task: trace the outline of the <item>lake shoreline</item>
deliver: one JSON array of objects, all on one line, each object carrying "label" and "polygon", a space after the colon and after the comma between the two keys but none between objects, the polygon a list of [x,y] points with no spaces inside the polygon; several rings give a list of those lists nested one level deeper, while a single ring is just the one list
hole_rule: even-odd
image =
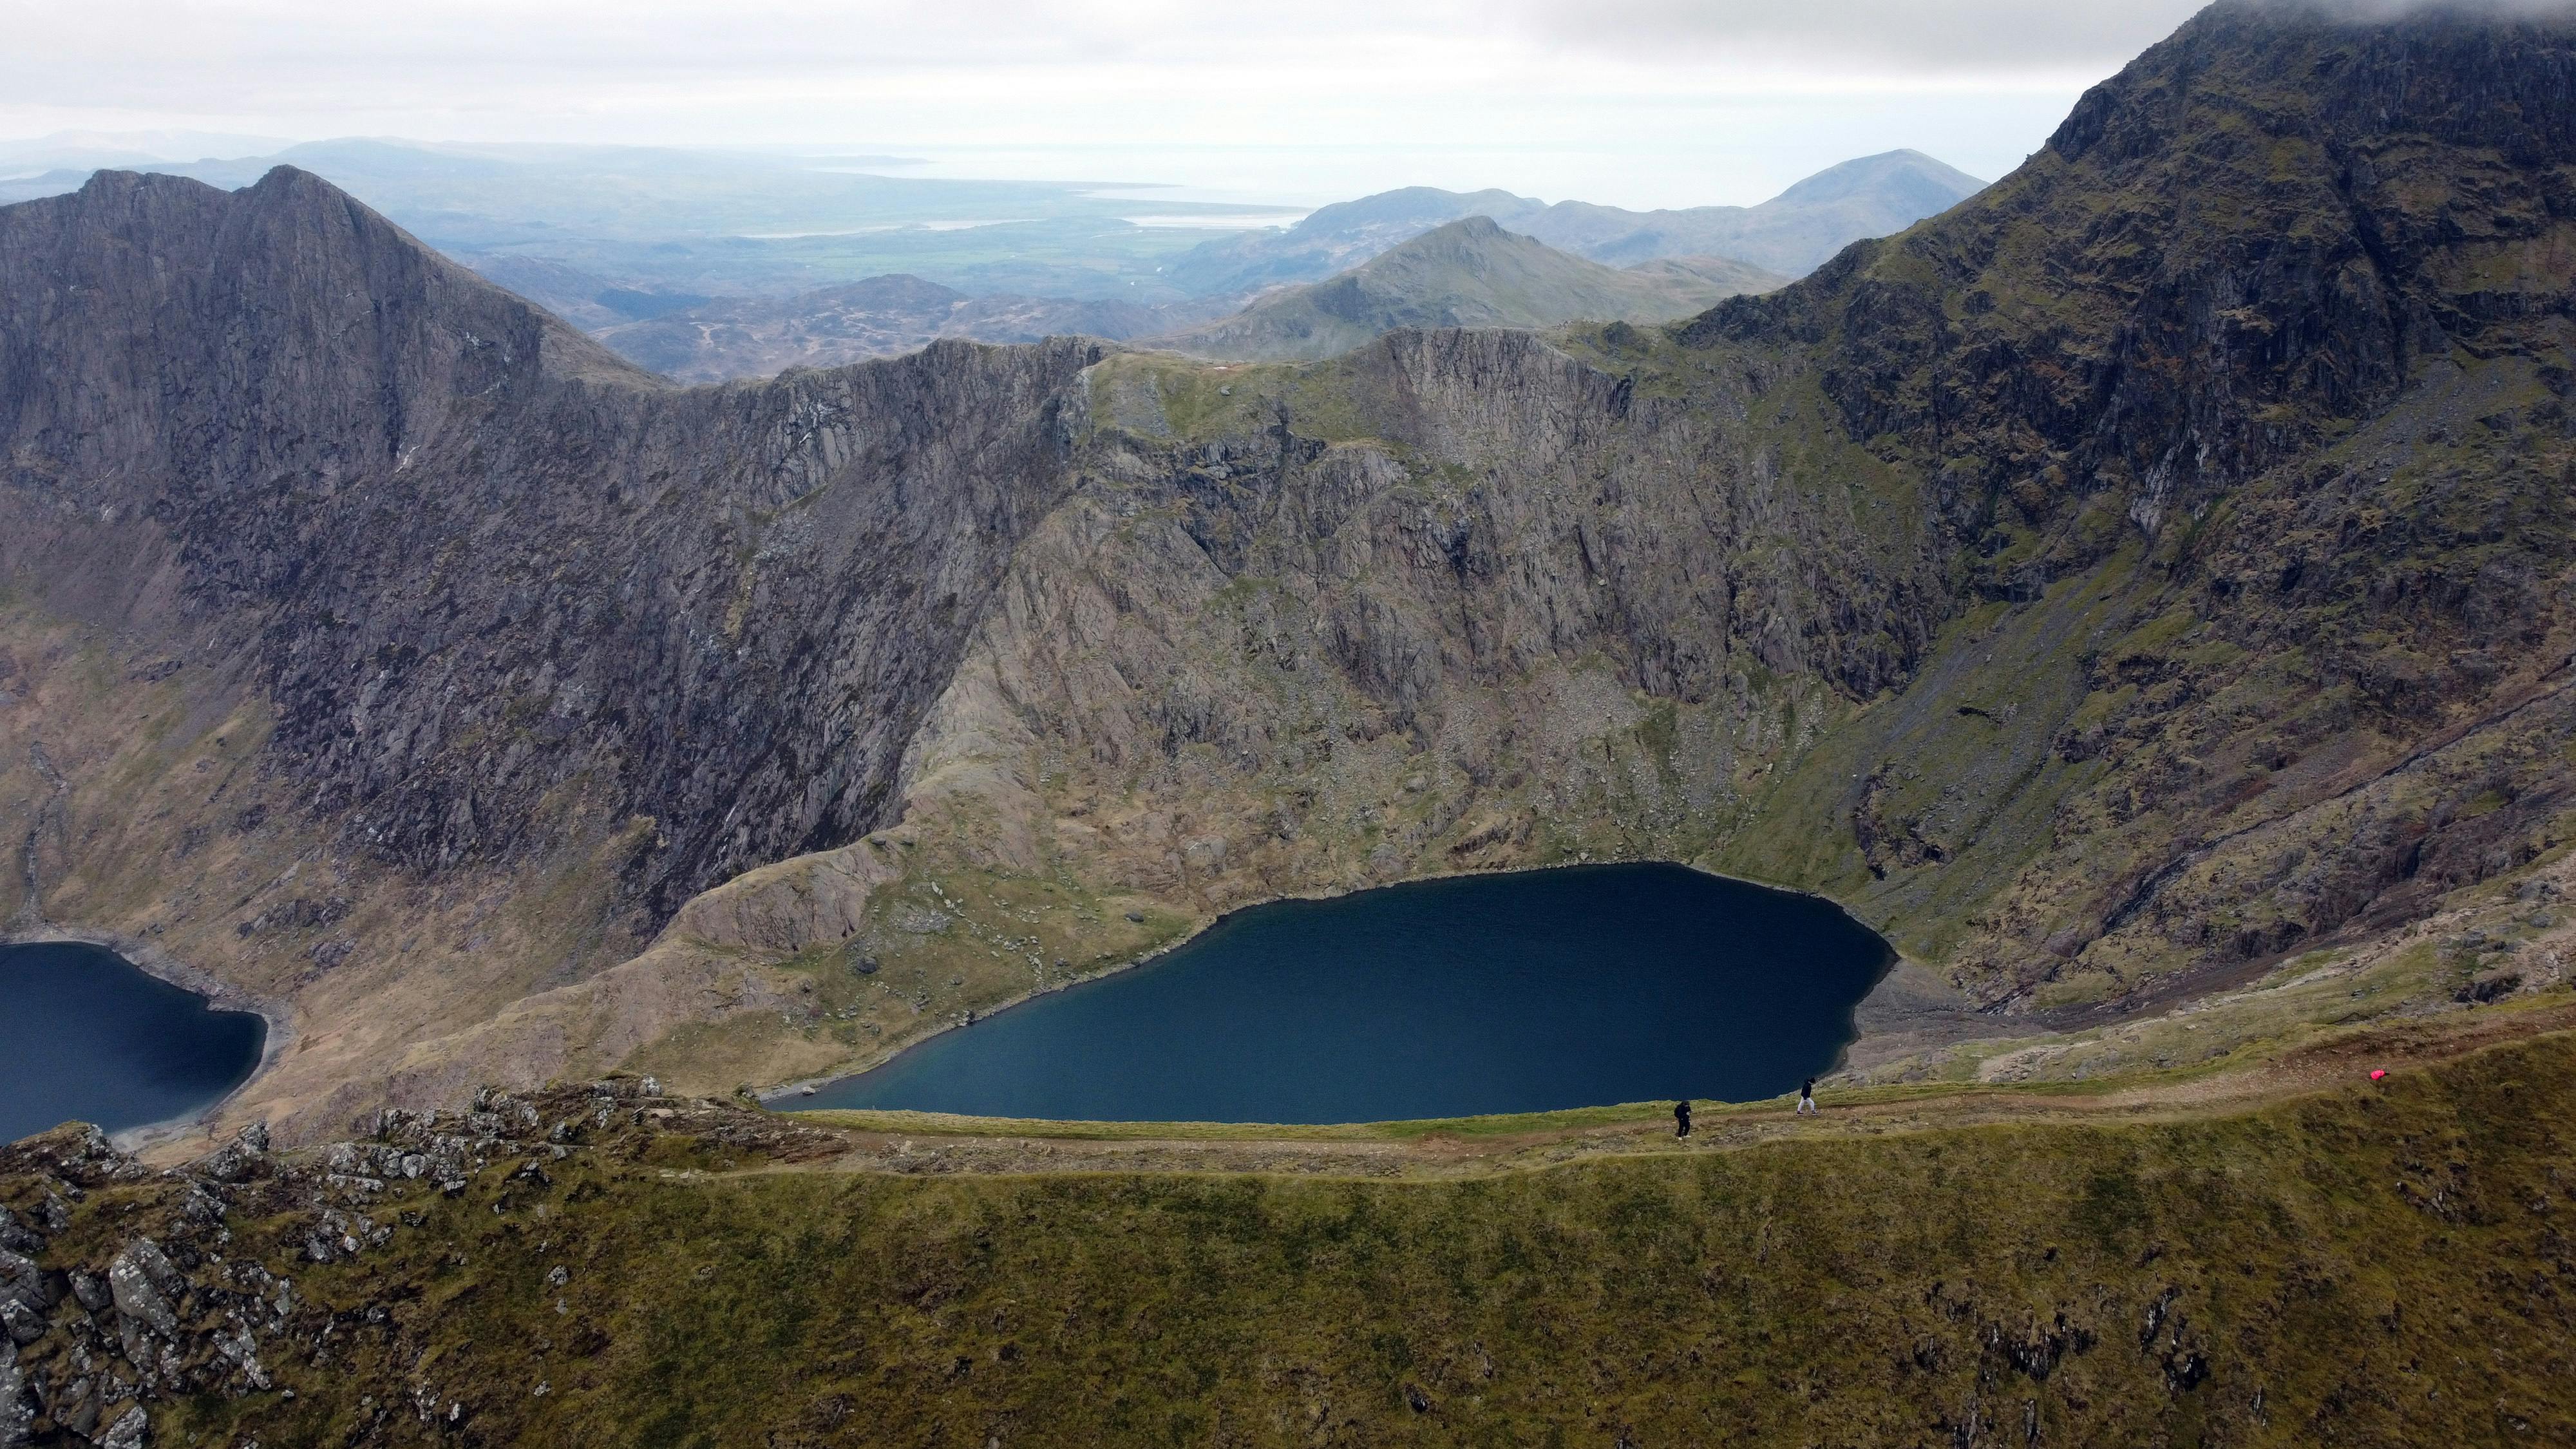
[{"label": "lake shoreline", "polygon": [[110,951],[141,972],[204,999],[211,1009],[249,1013],[260,1017],[265,1026],[260,1059],[243,1081],[198,1111],[115,1132],[110,1136],[120,1150],[134,1153],[183,1140],[192,1132],[203,1128],[271,1070],[293,1045],[297,1037],[285,1005],[260,997],[166,953],[150,940],[84,927],[41,922],[0,931],[0,946],[83,944]]},{"label": "lake shoreline", "polygon": [[[1956,992],[1956,1002],[1941,1000],[1929,963],[1918,962],[1842,902],[1819,892],[1714,870],[1695,862],[1653,856],[1575,859],[1496,869],[1454,869],[1409,876],[1397,881],[1357,884],[1268,896],[1228,907],[1185,934],[1133,958],[1090,973],[1041,985],[1004,1000],[968,1023],[953,1020],[909,1039],[862,1066],[839,1068],[754,1090],[754,1099],[765,1108],[777,1108],[801,1098],[808,1087],[819,1089],[875,1071],[932,1039],[988,1021],[1025,1004],[1077,987],[1136,970],[1196,941],[1240,913],[1282,903],[1332,901],[1358,893],[1433,882],[1614,866],[1668,865],[1723,881],[1824,903],[1889,946],[1889,965],[1854,1008],[1854,1036],[1839,1052],[1828,1073],[1846,1071],[1857,1048],[1881,1038],[1900,1045],[1891,1055],[1916,1048],[1919,1034],[1964,1020],[1979,1020],[1972,1001]],[[1947,1039],[2011,1034],[1990,1029],[1962,1031]],[[1887,1024],[1873,1027],[1865,1021],[1871,1015]]]},{"label": "lake shoreline", "polygon": [[[1681,900],[1694,900],[1703,889],[1741,892],[1735,900],[1766,900],[1771,903],[1745,919],[1761,932],[1773,926],[1758,926],[1782,913],[1817,913],[1832,917],[1832,927],[1808,914],[1811,924],[1794,937],[1751,948],[1755,951],[1777,951],[1777,967],[1768,959],[1741,959],[1734,969],[1752,969],[1753,975],[1735,978],[1745,984],[1730,990],[1752,990],[1752,994],[1727,1011],[1763,1011],[1782,989],[1793,995],[1820,987],[1823,981],[1851,982],[1833,990],[1855,990],[1842,1008],[1839,1024],[1820,1024],[1830,1058],[1812,1067],[1797,1067],[1822,1078],[1843,1069],[1854,1048],[1884,1024],[1861,1016],[1862,999],[1876,997],[1909,963],[1900,948],[1833,897],[1706,869],[1702,864],[1671,859],[1566,859],[1523,869],[1450,869],[1392,882],[1356,882],[1250,900],[1215,915],[1201,915],[1187,933],[1128,960],[1071,980],[1056,980],[1026,991],[976,1014],[970,1026],[991,1026],[1000,1030],[1020,1020],[1019,1009],[1078,985],[1092,985],[1128,975],[1190,946],[1203,946],[1237,920],[1288,905],[1324,905],[1353,897],[1392,897],[1388,905],[1373,905],[1369,913],[1397,913],[1369,931],[1402,931],[1393,920],[1404,920],[1416,910],[1449,910],[1435,903],[1449,893],[1434,889],[1478,882],[1535,882],[1552,879],[1542,890],[1554,919],[1550,934],[1567,927],[1583,938],[1602,936],[1607,942],[1607,958],[1587,944],[1565,944],[1572,954],[1559,962],[1554,948],[1539,957],[1518,957],[1511,945],[1495,944],[1505,974],[1493,980],[1507,994],[1529,977],[1515,977],[1515,972],[1555,972],[1566,967],[1595,976],[1607,972],[1597,993],[1588,997],[1596,1009],[1619,994],[1625,968],[1612,963],[1621,951],[1646,951],[1646,959],[1689,959],[1703,949],[1703,941],[1720,941],[1728,935],[1727,920],[1734,920],[1725,905],[1716,905],[1717,915],[1690,915],[1690,907],[1681,918],[1672,918],[1653,900],[1674,890],[1682,890]],[[829,1070],[751,1093],[763,1105],[774,1111],[818,1111],[817,1096],[849,1096],[831,1091],[886,1069],[951,1039],[968,1021],[951,1016],[870,1060],[843,1062]],[[1811,978],[1801,964],[1808,943],[1823,949],[1827,941],[1851,941],[1847,946],[1837,946],[1847,964],[1835,968],[1821,962],[1807,962],[1827,975]],[[1672,879],[1699,879],[1700,888],[1679,884],[1651,888],[1645,898],[1635,894],[1641,889],[1632,871],[1672,871]],[[1542,1051],[1537,1059],[1552,1063],[1548,1070],[1581,1070],[1582,1052],[1566,1055]],[[1377,947],[1352,941],[1335,947],[1309,943],[1302,951],[1327,951],[1327,957],[1353,950],[1368,958]],[[1564,877],[1584,871],[1603,871],[1613,877],[1596,892]],[[1469,1011],[1461,1026],[1472,1042],[1503,1042],[1513,1030],[1497,1024],[1505,1036],[1485,1036],[1466,1024],[1477,1014]],[[1418,909],[1393,903],[1415,890],[1436,890]],[[1622,920],[1638,920],[1646,934],[1628,945]],[[1439,1111],[1525,1111],[1525,1105],[1506,1109],[1478,1109],[1470,1105]],[[1334,1116],[1333,1122],[1363,1122],[1363,1116]],[[1746,1101],[1775,1095],[1758,1087]],[[940,1106],[939,1111],[982,1111],[961,1106]],[[1305,1116],[1284,1116],[1279,1122],[1310,1122]],[[1582,999],[1584,976],[1570,983]],[[1722,1060],[1734,1060],[1734,1049],[1721,1049]],[[1432,945],[1432,959],[1445,959],[1445,952]],[[1713,946],[1722,960],[1729,953],[1725,946]],[[1017,1116],[1033,1116],[1033,1109],[1014,1109]],[[1580,1095],[1585,1088],[1565,1101],[1593,1101]],[[1397,967],[1393,958],[1372,968]],[[1285,958],[1274,967],[1292,967]],[[1400,1116],[1419,1116],[1419,1111],[1406,1111]],[[1477,930],[1469,925],[1465,932],[1471,937]],[[1661,1000],[1683,1000],[1663,994]],[[1063,1111],[1075,1111],[1067,1100]],[[1849,957],[1856,948],[1861,959]],[[1717,1093],[1731,1101],[1731,1093]],[[1922,995],[1917,989],[1905,995]]]}]

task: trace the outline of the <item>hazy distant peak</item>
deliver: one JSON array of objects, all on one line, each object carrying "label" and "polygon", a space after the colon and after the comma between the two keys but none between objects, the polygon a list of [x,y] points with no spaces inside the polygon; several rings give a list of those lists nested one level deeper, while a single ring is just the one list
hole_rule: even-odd
[{"label": "hazy distant peak", "polygon": [[1912,191],[1941,210],[1988,184],[1915,149],[1900,149],[1842,162],[1797,182],[1756,209],[1820,204],[1844,200],[1862,192]]},{"label": "hazy distant peak", "polygon": [[319,168],[363,168],[372,175],[447,179],[470,175],[499,176],[525,168],[499,159],[396,139],[354,137],[302,143],[276,153],[288,162]]},{"label": "hazy distant peak", "polygon": [[1332,233],[1354,226],[1388,222],[1410,222],[1436,216],[1454,218],[1470,214],[1512,213],[1539,208],[1543,203],[1493,187],[1468,194],[1425,186],[1405,187],[1321,207],[1290,229],[1290,235]]},{"label": "hazy distant peak", "polygon": [[1804,274],[1854,240],[1894,233],[1981,190],[1984,182],[1917,151],[1899,150],[1847,161],[1806,178],[1756,207],[1714,206],[1642,212],[1575,200],[1546,203],[1495,188],[1466,194],[1429,187],[1406,187],[1320,208],[1285,233],[1257,233],[1206,242],[1171,265],[1170,276],[1181,285],[1203,296],[1323,278],[1358,264],[1419,234],[1472,214],[1560,249],[1617,268],[1665,256],[1723,257],[1791,276]]},{"label": "hazy distant peak", "polygon": [[226,133],[179,130],[112,131],[90,130],[62,130],[31,139],[0,141],[0,164],[71,169],[92,169],[104,166],[130,166],[207,158],[268,154],[292,143],[279,138]]},{"label": "hazy distant peak", "polygon": [[1265,294],[1235,316],[1156,339],[1157,345],[1212,358],[1252,360],[1319,358],[1345,352],[1395,328],[1548,328],[1580,320],[1653,323],[1691,315],[1726,297],[1783,285],[1787,278],[1722,258],[1661,262],[1630,269],[1614,268],[1562,251],[1479,214],[1431,228],[1334,277]]}]

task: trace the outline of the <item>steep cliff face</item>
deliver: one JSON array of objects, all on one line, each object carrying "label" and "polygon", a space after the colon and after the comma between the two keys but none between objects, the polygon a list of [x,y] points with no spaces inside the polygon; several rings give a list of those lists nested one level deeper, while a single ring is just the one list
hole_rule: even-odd
[{"label": "steep cliff face", "polygon": [[1380,881],[1435,870],[1585,854],[1696,854],[1726,826],[1740,782],[1822,718],[1836,689],[1867,696],[1904,678],[1946,602],[1937,556],[1916,532],[1881,515],[1921,516],[1909,489],[1862,457],[1787,455],[1744,432],[1748,385],[1731,374],[1690,397],[1648,395],[1523,333],[1400,333],[1323,371],[1197,373],[1155,358],[1116,358],[1094,371],[1093,430],[1075,495],[1022,548],[957,680],[917,741],[905,774],[916,801],[969,795],[1022,827],[947,836],[1021,843],[978,856],[993,868],[1026,871],[1060,858],[1079,873],[1224,901]]},{"label": "steep cliff face", "polygon": [[[176,607],[256,658],[279,715],[272,749],[354,846],[423,870],[524,850],[548,793],[573,786],[660,825],[663,843],[637,880],[655,915],[744,866],[884,824],[893,763],[946,676],[999,562],[1062,488],[1071,380],[1097,354],[1076,343],[1004,352],[954,344],[893,362],[759,387],[683,392],[666,389],[533,308],[448,265],[320,181],[283,170],[236,196],[180,180],[106,175],[77,195],[5,212],[10,373],[0,383],[16,506],[149,517],[170,539],[184,575]],[[29,528],[4,565],[43,580],[52,554]]]},{"label": "steep cliff face", "polygon": [[4,782],[19,913],[138,938],[288,1005],[312,1042],[256,1087],[326,1131],[377,1095],[423,1104],[474,1081],[637,1063],[703,1089],[866,1060],[950,1018],[1126,960],[1236,902],[1456,870],[1640,855],[1688,859],[1834,892],[1999,1015],[2135,1010],[2393,929],[2562,854],[2570,828],[2570,265],[2569,27],[2433,16],[2362,27],[2279,6],[2222,4],[2088,97],[2044,153],[1969,204],[1682,326],[1559,334],[1399,332],[1325,363],[1225,367],[1063,341],[1003,350],[944,343],[907,358],[720,389],[663,387],[292,172],[230,196],[183,182],[104,177],[79,195],[0,211]]},{"label": "steep cliff face", "polygon": [[[11,883],[20,914],[141,937],[303,1011],[315,992],[344,994],[336,1013],[403,1015],[395,1041],[439,1035],[532,990],[580,978],[629,954],[693,894],[746,868],[892,822],[894,772],[1015,542],[1062,493],[1087,343],[1003,350],[948,343],[904,359],[758,386],[678,392],[626,367],[540,312],[450,266],[328,186],[284,170],[235,195],[172,179],[103,176],[79,194],[1,211],[0,418],[8,419],[0,560],[22,615],[13,631],[12,775],[27,865]],[[474,959],[498,949],[531,958],[498,973]],[[488,923],[505,904],[531,919],[514,931]],[[393,978],[412,979],[415,1000],[390,1005]],[[659,1031],[694,1008],[648,1013]]]},{"label": "steep cliff face", "polygon": [[2417,367],[2491,334],[2529,345],[2528,323],[2554,309],[2566,281],[2546,260],[2568,204],[2566,167],[2576,156],[2566,101],[2576,79],[2564,22],[2515,24],[2439,11],[2389,27],[2340,23],[2298,6],[2219,4],[2085,97],[2040,154],[1973,204],[1894,239],[1852,248],[1807,288],[1719,307],[1694,335],[1809,342],[1847,430],[1940,476],[1947,517],[1985,558],[1976,582],[1996,597],[2101,557],[2107,537],[2069,536],[2074,519],[2105,505],[2151,534],[2274,464],[2307,452],[2391,403]]},{"label": "steep cliff face", "polygon": [[[2380,27],[2345,23],[2290,6],[2218,5],[2084,99],[2044,153],[1972,204],[1889,242],[1855,248],[1806,288],[1722,307],[1694,327],[1695,339],[1807,346],[1846,431],[1930,483],[1969,595],[2013,606],[1969,615],[1953,657],[1909,693],[1962,710],[1898,709],[1829,744],[1771,808],[1850,818],[1851,839],[1807,860],[1805,878],[1872,902],[1989,995],[2012,1001],[2137,999],[2149,977],[2222,975],[2421,914],[2446,893],[2522,867],[2567,839],[2570,495],[2566,343],[2576,152],[2565,102],[2576,71],[2567,22],[2513,23],[2439,12]],[[1729,858],[1778,870],[1786,853],[1741,842]]]}]

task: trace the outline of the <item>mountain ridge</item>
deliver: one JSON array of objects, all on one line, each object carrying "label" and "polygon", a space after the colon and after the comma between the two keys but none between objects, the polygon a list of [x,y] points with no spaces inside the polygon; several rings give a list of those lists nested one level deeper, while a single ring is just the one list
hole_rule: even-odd
[{"label": "mountain ridge", "polygon": [[1794,184],[1774,198],[1751,207],[1713,206],[1640,212],[1570,200],[1549,204],[1494,188],[1468,194],[1414,186],[1324,207],[1279,236],[1256,234],[1203,244],[1169,265],[1181,285],[1202,293],[1239,291],[1282,283],[1312,281],[1342,271],[1431,228],[1475,214],[1562,250],[1616,267],[1669,256],[1717,255],[1795,277],[1814,268],[1856,237],[1888,234],[1954,204],[1986,184],[1918,152],[1903,150],[1845,161]]},{"label": "mountain ridge", "polygon": [[[2526,878],[2570,840],[2567,416],[2566,123],[2547,108],[2576,66],[2566,26],[2421,17],[2370,27],[2221,3],[2088,96],[2048,151],[1968,204],[1892,239],[1853,244],[1806,281],[1666,328],[1396,331],[1326,362],[1217,367],[1072,341],[1006,349],[943,341],[909,357],[723,387],[671,388],[434,257],[309,177],[234,195],[138,181],[0,211],[0,505],[8,832],[30,843],[7,910],[148,942],[282,1005],[309,1041],[226,1110],[324,1135],[371,1106],[621,1065],[715,1091],[871,1061],[951,1019],[1133,960],[1238,904],[1458,870],[1657,856],[1828,892],[1897,940],[1910,964],[1864,1012],[1855,1076],[1984,1072],[2005,1036],[2041,1071],[2089,1071],[2122,1048],[2071,1033],[2240,984],[2314,949],[2394,961],[2386,1009],[2447,1009],[2477,953],[2408,952],[2406,932]],[[1930,1001],[1968,1038],[1907,1035]]]}]

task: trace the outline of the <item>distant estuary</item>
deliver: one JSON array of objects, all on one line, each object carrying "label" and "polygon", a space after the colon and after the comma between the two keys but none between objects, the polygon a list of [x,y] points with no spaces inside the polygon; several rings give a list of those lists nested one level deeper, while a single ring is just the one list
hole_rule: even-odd
[{"label": "distant estuary", "polygon": [[180,1118],[211,1105],[249,1078],[261,1059],[267,1025],[256,1014],[213,1009],[205,999],[144,972],[107,949],[80,943],[0,945],[0,1142],[13,1140],[74,1119],[117,1131]]},{"label": "distant estuary", "polygon": [[1533,1111],[1682,1097],[1740,1101],[1782,1093],[1831,1066],[1854,1035],[1854,1009],[1894,960],[1886,942],[1828,902],[1663,865],[1609,865],[1420,882],[1327,900],[1276,902],[1229,915],[1197,939],[1145,966],[1037,999],[917,1045],[878,1068],[781,1106],[902,1109],[1065,1120],[1208,1121],[1317,1124]]}]

